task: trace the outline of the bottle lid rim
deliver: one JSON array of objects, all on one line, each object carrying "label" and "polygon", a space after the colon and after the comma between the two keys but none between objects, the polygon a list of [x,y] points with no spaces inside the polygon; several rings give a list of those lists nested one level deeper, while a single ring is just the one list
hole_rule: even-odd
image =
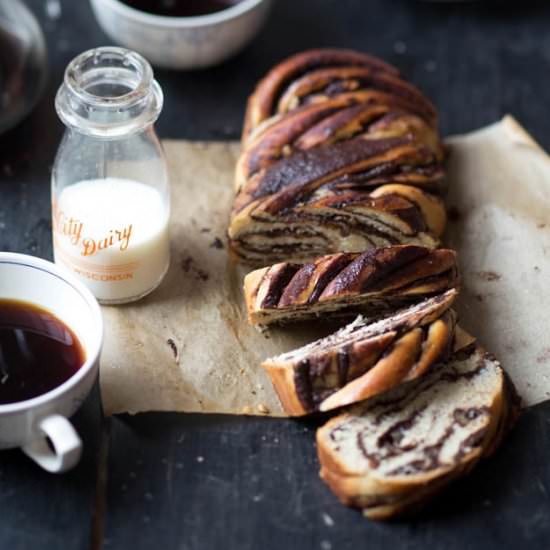
[{"label": "bottle lid rim", "polygon": [[[66,126],[84,134],[107,138],[116,138],[140,131],[157,120],[163,105],[163,93],[158,83],[154,78],[151,66],[140,54],[123,48],[109,46],[89,50],[74,58],[66,68],[64,80],[57,93],[55,103],[57,114]],[[96,92],[98,84],[120,84],[130,91],[109,95],[109,85],[105,88],[108,92],[102,93]],[[106,113],[111,115],[98,117],[98,113]]]},{"label": "bottle lid rim", "polygon": [[[80,54],[69,63],[64,74],[64,84],[71,93],[87,104],[99,106],[114,106],[129,105],[141,100],[148,94],[153,80],[153,71],[148,61],[138,53],[124,48],[112,46],[106,46],[88,50]],[[124,68],[128,69],[132,68],[139,77],[134,87],[126,93],[110,96],[91,93],[84,85],[84,78],[87,73],[101,69],[100,63],[109,61],[112,67]],[[108,70],[107,66],[102,69]]]}]

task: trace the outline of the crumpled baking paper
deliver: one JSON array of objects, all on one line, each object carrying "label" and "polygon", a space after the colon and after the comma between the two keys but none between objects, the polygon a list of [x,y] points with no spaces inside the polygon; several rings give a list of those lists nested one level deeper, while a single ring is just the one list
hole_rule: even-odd
[{"label": "crumpled baking paper", "polygon": [[[170,167],[172,186],[172,215],[171,224],[172,258],[170,270],[158,290],[136,304],[104,308],[105,339],[99,378],[105,414],[148,411],[174,411],[285,416],[276,395],[260,364],[264,358],[286,351],[328,333],[334,326],[292,326],[261,333],[247,324],[241,286],[246,269],[229,260],[225,234],[234,193],[233,172],[240,145],[233,143],[167,141],[164,145]],[[528,406],[550,398],[550,341],[546,319],[550,308],[550,292],[546,292],[550,277],[550,159],[512,117],[506,116],[502,121],[467,135],[449,138],[450,154],[448,166],[450,220],[445,244],[458,250],[464,283],[457,307],[462,326],[477,337],[480,343],[499,358]]]}]

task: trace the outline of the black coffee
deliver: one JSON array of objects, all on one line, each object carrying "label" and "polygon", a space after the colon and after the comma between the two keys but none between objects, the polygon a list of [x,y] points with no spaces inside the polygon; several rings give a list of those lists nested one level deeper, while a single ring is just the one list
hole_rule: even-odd
[{"label": "black coffee", "polygon": [[70,378],[85,363],[85,354],[83,348],[71,329],[49,312],[35,305],[20,301],[0,299],[0,404],[9,404],[29,399],[45,393],[57,387]]},{"label": "black coffee", "polygon": [[228,8],[238,3],[241,0],[121,0],[126,4],[136,9],[157,15],[179,17],[199,16],[214,13]]}]

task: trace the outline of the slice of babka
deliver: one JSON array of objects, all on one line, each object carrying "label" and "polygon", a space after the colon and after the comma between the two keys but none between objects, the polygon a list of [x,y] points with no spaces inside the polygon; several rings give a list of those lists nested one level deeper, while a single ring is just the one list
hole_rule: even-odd
[{"label": "slice of babka", "polygon": [[371,323],[361,317],[337,332],[303,347],[266,360],[262,364],[268,373],[286,412],[293,417],[320,411],[326,411],[354,403],[383,392],[422,375],[433,365],[447,357],[453,349],[456,318],[450,308],[458,292],[453,289]]},{"label": "slice of babka", "polygon": [[343,253],[323,256],[310,263],[300,264],[285,262],[253,271],[246,276],[244,282],[244,293],[250,324],[260,325],[318,318],[330,313],[331,318],[336,315],[353,315],[361,312],[372,315],[399,308],[458,286],[459,282],[456,253],[448,249],[433,249],[411,245],[397,246],[373,249],[361,253]]},{"label": "slice of babka", "polygon": [[469,472],[481,458],[493,452],[515,419],[519,409],[519,401],[512,386],[498,362],[478,346],[473,345],[455,355],[445,363],[421,378],[352,407],[346,412],[332,419],[317,431],[317,442],[322,478],[344,504],[361,508],[368,517],[375,519],[385,519],[410,511],[436,493],[452,480]]}]

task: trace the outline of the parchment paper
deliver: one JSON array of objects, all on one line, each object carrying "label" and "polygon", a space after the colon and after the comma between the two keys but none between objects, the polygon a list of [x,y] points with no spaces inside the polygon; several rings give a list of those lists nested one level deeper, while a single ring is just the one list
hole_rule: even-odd
[{"label": "parchment paper", "polygon": [[225,234],[234,193],[233,172],[239,148],[238,144],[167,141],[164,145],[170,167],[172,187],[172,212],[171,229],[172,251],[171,266],[161,286],[152,294],[136,304],[116,307],[104,307],[105,337],[100,374],[102,398],[106,414],[155,410],[279,415],[283,412],[269,380],[260,365],[264,358],[301,345],[322,334],[316,330],[274,330],[264,335],[247,324],[241,287],[246,270],[228,259]]},{"label": "parchment paper", "polygon": [[[239,144],[166,141],[165,146],[172,177],[172,265],[164,281],[155,292],[135,305],[104,308],[105,338],[100,377],[103,402],[106,414],[147,411],[178,411],[285,416],[268,379],[259,364],[266,357],[306,343],[329,331],[330,327],[274,329],[263,335],[246,323],[241,287],[245,270],[228,260],[225,234],[233,193],[233,171]],[[500,122],[470,134],[449,139],[451,154],[448,168],[450,217],[447,244],[459,251],[464,283],[457,309],[463,326],[502,361],[527,405],[550,398],[550,322],[545,321],[550,307],[550,294],[546,288],[550,272],[550,159],[510,116]]]},{"label": "parchment paper", "polygon": [[550,158],[512,117],[507,116],[501,122],[467,135],[448,139],[451,149],[448,167],[450,178],[449,206],[451,219],[446,244],[458,250],[463,276],[463,286],[457,307],[461,325],[475,336],[485,348],[495,354],[512,378],[526,406],[550,399]]}]

